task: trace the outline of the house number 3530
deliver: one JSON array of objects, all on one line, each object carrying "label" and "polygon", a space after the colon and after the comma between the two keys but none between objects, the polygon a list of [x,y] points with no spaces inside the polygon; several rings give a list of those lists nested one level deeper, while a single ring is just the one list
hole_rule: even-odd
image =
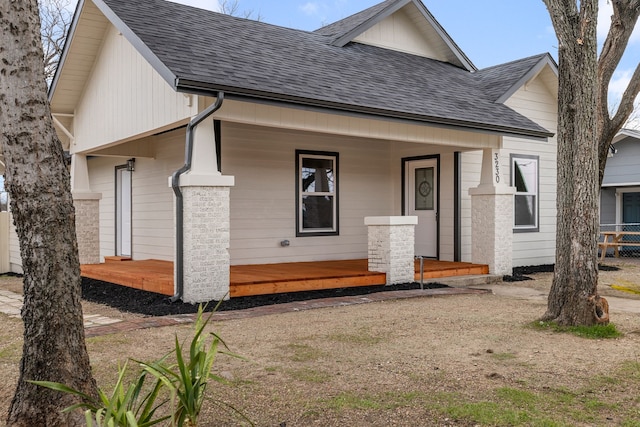
[{"label": "house number 3530", "polygon": [[497,153],[496,152],[494,156],[495,174],[495,181],[496,183],[500,183],[500,171],[499,158],[499,154]]}]

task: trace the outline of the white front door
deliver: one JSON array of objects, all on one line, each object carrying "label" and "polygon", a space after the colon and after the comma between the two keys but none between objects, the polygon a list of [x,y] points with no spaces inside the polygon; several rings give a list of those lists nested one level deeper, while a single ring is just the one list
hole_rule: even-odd
[{"label": "white front door", "polygon": [[405,190],[405,211],[407,215],[418,217],[418,223],[415,229],[415,255],[420,256],[436,258],[438,253],[438,159],[425,159],[423,160],[411,160],[406,163]]},{"label": "white front door", "polygon": [[131,250],[132,242],[132,225],[131,216],[132,202],[132,173],[123,167],[116,168],[116,255],[121,256],[130,257],[132,252]]}]

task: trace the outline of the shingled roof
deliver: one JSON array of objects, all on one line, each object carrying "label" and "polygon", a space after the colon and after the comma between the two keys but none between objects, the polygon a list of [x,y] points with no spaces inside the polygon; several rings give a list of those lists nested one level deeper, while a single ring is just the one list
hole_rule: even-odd
[{"label": "shingled roof", "polygon": [[483,91],[489,98],[495,102],[503,102],[506,95],[512,94],[514,89],[520,87],[523,79],[526,79],[538,71],[540,67],[549,64],[556,68],[555,62],[549,54],[545,53],[517,60],[496,66],[486,68],[474,73],[474,77],[480,82]]},{"label": "shingled roof", "polygon": [[341,37],[355,28],[370,20],[375,18],[378,14],[385,10],[390,6],[397,4],[403,0],[387,0],[369,8],[352,15],[348,17],[325,26],[315,31],[316,33],[335,38]]},{"label": "shingled roof", "polygon": [[[353,42],[338,47],[332,44],[337,31],[347,31],[348,25],[354,25],[395,0],[388,0],[354,17],[351,24],[342,22],[339,29],[329,26],[316,32],[301,31],[221,14],[161,0],[93,0],[103,13],[127,38],[176,91],[215,95],[219,91],[225,91],[227,96],[289,103],[441,125],[447,125],[501,133],[544,138],[552,135],[549,131],[504,105],[495,102],[496,82],[502,71],[494,66],[486,78],[476,78],[473,73],[450,64],[415,55]],[[505,76],[517,71],[524,75],[527,67],[508,67],[504,69]]]}]

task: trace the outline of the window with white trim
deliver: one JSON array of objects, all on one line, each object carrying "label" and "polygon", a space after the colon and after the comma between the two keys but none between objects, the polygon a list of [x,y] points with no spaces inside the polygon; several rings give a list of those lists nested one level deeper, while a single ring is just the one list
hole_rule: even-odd
[{"label": "window with white trim", "polygon": [[518,232],[535,231],[539,231],[539,156],[518,155],[513,154],[510,156],[511,162],[511,185],[517,189],[514,198],[514,231]]},{"label": "window with white trim", "polygon": [[338,235],[338,153],[323,152],[296,150],[297,190],[297,213],[296,217],[297,223],[297,236]]}]

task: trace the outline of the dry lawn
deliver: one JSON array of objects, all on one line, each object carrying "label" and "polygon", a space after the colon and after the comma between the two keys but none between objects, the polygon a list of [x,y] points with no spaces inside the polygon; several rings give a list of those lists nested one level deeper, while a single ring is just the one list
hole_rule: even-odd
[{"label": "dry lawn", "polygon": [[[490,425],[575,426],[640,426],[640,315],[612,309],[612,320],[624,336],[618,339],[594,340],[532,328],[530,324],[544,312],[546,302],[487,294],[403,300],[281,314],[215,323],[212,327],[244,361],[221,355],[213,369],[229,380],[229,385],[213,385],[209,390],[213,399],[235,406],[258,426],[401,426],[486,426]],[[171,350],[174,333],[187,339],[192,328],[188,325],[175,328],[161,328],[90,338],[87,342],[97,382],[108,390],[115,378],[118,364],[129,358],[152,360]],[[21,349],[21,321],[0,314],[0,373],[0,419],[4,419],[17,379]],[[620,283],[632,288],[640,283],[640,267],[626,263],[622,271],[601,273],[602,294],[627,296],[640,303],[638,295],[611,289],[609,285]],[[233,411],[209,401],[200,422],[202,426],[224,426],[247,425]],[[545,291],[549,289],[551,274],[538,274],[535,281],[519,282],[503,286],[526,286]],[[88,303],[84,311],[129,317]],[[7,279],[0,279],[0,287],[8,288]]]}]

